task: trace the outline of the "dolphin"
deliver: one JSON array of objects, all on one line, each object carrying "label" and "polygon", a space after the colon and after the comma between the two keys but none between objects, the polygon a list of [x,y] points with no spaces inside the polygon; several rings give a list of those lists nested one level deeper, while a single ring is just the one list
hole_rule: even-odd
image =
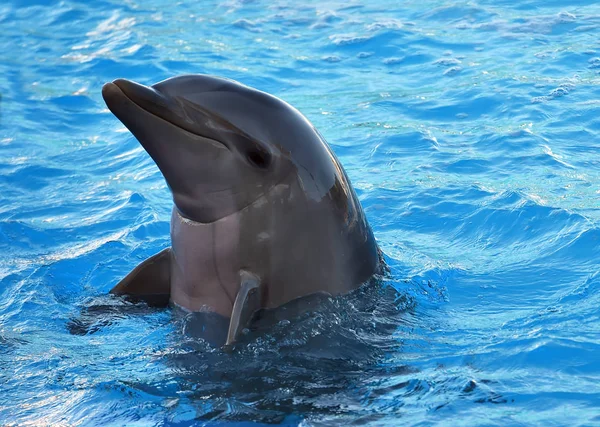
[{"label": "dolphin", "polygon": [[226,343],[231,344],[260,308],[274,308],[301,297],[321,292],[333,295],[347,293],[369,280],[382,266],[381,254],[358,198],[341,164],[320,133],[298,110],[279,98],[229,79],[206,75],[181,75],[147,86],[120,78],[103,86],[102,95],[110,111],[132,132],[160,169],[174,197],[170,231],[172,245],[141,263],[109,292],[156,305],[172,305],[188,311],[215,313],[229,320]]}]

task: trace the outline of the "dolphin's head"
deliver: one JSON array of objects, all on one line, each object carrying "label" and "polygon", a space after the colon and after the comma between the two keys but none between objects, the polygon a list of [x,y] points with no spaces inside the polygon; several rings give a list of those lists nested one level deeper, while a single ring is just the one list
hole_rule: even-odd
[{"label": "dolphin's head", "polygon": [[295,109],[280,99],[230,80],[204,75],[186,75],[165,80],[149,87],[122,79],[104,85],[102,93],[108,107],[134,135],[157,164],[172,191],[175,204],[183,216],[198,222],[209,223],[229,215],[251,204],[291,174],[296,174],[310,197],[320,198],[327,193],[335,181],[337,161],[310,122]]}]

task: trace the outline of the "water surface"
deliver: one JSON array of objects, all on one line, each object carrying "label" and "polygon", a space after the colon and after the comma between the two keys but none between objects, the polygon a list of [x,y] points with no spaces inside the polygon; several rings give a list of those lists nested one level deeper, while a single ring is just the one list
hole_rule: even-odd
[{"label": "water surface", "polygon": [[[4,425],[185,425],[247,422],[310,425],[354,423],[380,425],[600,425],[600,138],[600,83],[599,6],[592,1],[507,1],[305,2],[227,1],[223,2],[7,0],[0,7],[0,339],[0,423]],[[233,353],[220,352],[184,334],[180,320],[172,312],[138,307],[118,310],[84,334],[73,334],[72,319],[89,306],[117,307],[123,302],[104,296],[113,285],[143,259],[169,245],[170,194],[158,170],[143,149],[104,106],[99,92],[103,83],[121,76],[148,84],[182,73],[209,73],[228,77],[277,95],[301,110],[329,141],[350,176],[391,270],[381,286],[368,286],[349,296],[317,302],[313,311],[294,319],[274,318],[257,325]]]}]

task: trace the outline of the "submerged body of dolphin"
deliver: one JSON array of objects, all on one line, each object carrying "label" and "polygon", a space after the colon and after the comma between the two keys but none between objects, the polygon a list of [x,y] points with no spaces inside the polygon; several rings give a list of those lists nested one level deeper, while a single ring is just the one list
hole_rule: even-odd
[{"label": "submerged body of dolphin", "polygon": [[341,165],[323,138],[302,114],[280,99],[230,80],[204,75],[187,75],[169,79],[149,87],[121,79],[105,84],[102,93],[109,108],[135,136],[157,164],[173,194],[174,205],[171,221],[172,247],[164,250],[140,264],[111,291],[160,305],[171,303],[190,311],[210,311],[231,319],[227,341],[231,342],[256,310],[278,306],[299,297],[319,292],[339,294],[356,288],[377,272],[380,264],[380,253],[357,197]]}]

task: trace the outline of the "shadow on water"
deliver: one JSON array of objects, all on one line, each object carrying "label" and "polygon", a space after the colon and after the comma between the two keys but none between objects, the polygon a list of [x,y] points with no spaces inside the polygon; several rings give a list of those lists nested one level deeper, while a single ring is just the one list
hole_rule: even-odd
[{"label": "shadow on water", "polygon": [[162,308],[150,307],[144,303],[138,303],[130,302],[124,299],[110,294],[91,298],[85,300],[78,314],[70,318],[66,325],[68,332],[73,335],[83,335],[94,334],[103,328],[111,325],[121,320],[131,316],[147,315],[158,312]]},{"label": "shadow on water", "polygon": [[[483,404],[507,403],[506,398],[495,392],[499,385],[459,355],[464,350],[458,347],[449,353],[445,347],[446,337],[428,334],[440,320],[425,314],[431,311],[422,300],[398,288],[399,283],[385,276],[367,284],[347,295],[335,297],[317,294],[296,300],[276,309],[260,311],[233,347],[223,348],[214,344],[227,329],[227,322],[218,316],[169,310],[169,330],[164,347],[153,354],[151,365],[157,368],[161,375],[142,378],[135,376],[118,382],[129,395],[136,395],[146,402],[154,402],[167,410],[163,416],[167,425],[189,425],[229,422],[235,423],[246,422],[298,424],[305,420],[311,423],[339,425],[342,421],[349,425],[382,421],[391,415],[396,418],[421,409],[425,396],[432,416],[443,417],[445,413],[465,401]],[[151,316],[165,310],[132,303],[110,295],[91,300],[67,326],[71,333],[77,335],[97,334],[103,328],[113,327],[136,316]],[[439,363],[432,364],[418,357],[424,347],[432,355],[438,355]],[[418,277],[407,281],[411,288],[418,288]]]},{"label": "shadow on water", "polygon": [[[366,380],[380,368],[379,362],[389,353],[398,351],[402,343],[392,337],[403,320],[403,316],[414,308],[414,302],[383,280],[375,280],[347,295],[335,297],[317,294],[296,300],[276,309],[259,311],[249,329],[245,329],[237,343],[232,348],[218,348],[205,339],[207,329],[226,330],[227,325],[204,315],[199,323],[197,316],[183,315],[172,309],[173,332],[169,338],[168,347],[158,356],[168,372],[168,381],[163,378],[154,383],[141,382],[124,384],[135,392],[146,393],[169,402],[174,406],[187,406],[193,414],[190,419],[205,421],[213,420],[234,421],[251,420],[266,423],[279,423],[291,417],[342,415],[363,406],[362,401],[365,397]],[[114,297],[100,297],[82,310],[80,315],[69,322],[67,328],[74,335],[94,334],[101,329],[130,316],[149,314],[157,310],[142,304],[132,304]],[[406,366],[397,369],[411,371]]]},{"label": "shadow on water", "polygon": [[403,312],[411,309],[411,304],[392,287],[379,283],[370,283],[349,295],[333,298],[322,295],[315,295],[295,301],[277,309],[261,311],[250,328],[232,349],[215,351],[203,342],[180,333],[173,336],[173,350],[164,358],[177,380],[179,392],[196,411],[195,419],[239,421],[249,419],[269,423],[278,423],[293,415],[320,415],[344,413],[348,408],[359,405],[365,392],[360,388],[367,372],[388,352],[401,345],[391,338],[402,319]]}]

